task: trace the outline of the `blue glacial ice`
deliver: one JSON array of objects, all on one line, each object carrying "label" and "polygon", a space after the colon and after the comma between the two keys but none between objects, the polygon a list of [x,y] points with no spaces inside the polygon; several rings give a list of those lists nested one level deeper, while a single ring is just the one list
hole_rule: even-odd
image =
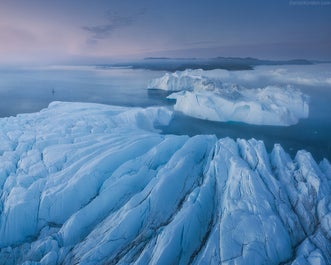
[{"label": "blue glacial ice", "polygon": [[169,124],[173,114],[171,110],[162,107],[130,108],[83,103],[67,103],[55,102],[41,112],[0,119],[0,187],[1,191],[0,210],[0,264],[219,264],[331,264],[331,164],[325,159],[318,164],[307,151],[299,151],[294,160],[277,144],[269,155],[262,141],[224,138],[219,140],[214,136],[203,135],[192,137],[160,134],[156,126]]}]

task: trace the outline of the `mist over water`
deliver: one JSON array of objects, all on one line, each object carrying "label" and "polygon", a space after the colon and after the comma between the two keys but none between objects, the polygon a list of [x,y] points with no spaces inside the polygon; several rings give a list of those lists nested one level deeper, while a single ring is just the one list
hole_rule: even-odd
[{"label": "mist over water", "polygon": [[[171,106],[175,101],[165,99],[169,92],[155,89],[146,90],[149,80],[162,76],[166,72],[158,71],[123,69],[98,69],[91,67],[53,67],[46,68],[0,70],[0,117],[6,117],[16,115],[20,113],[35,112],[47,107],[50,102],[57,101],[90,102],[115,105],[140,107],[155,106]],[[219,138],[225,137],[263,140],[269,153],[275,143],[280,143],[287,152],[293,157],[298,150],[303,149],[311,152],[316,160],[320,160],[325,157],[331,160],[331,90],[329,85],[322,82],[317,82],[319,78],[301,79],[293,75],[293,71],[282,72],[282,71],[275,72],[271,81],[266,76],[260,75],[260,79],[254,79],[254,70],[246,73],[246,87],[262,87],[267,84],[287,83],[292,78],[292,85],[308,95],[310,99],[308,119],[301,119],[298,124],[289,127],[252,125],[233,122],[212,122],[188,117],[180,113],[176,113],[173,120],[169,126],[161,128],[163,133],[195,135],[200,134],[216,134]],[[322,65],[314,67],[322,71],[326,67]],[[260,67],[265,71],[273,67]],[[228,72],[232,75],[237,75],[237,72]],[[314,71],[310,75],[314,77]]]}]

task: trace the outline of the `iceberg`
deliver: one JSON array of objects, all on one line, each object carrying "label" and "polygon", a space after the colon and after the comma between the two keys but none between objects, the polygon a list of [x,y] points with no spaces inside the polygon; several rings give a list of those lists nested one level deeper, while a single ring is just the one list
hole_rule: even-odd
[{"label": "iceberg", "polygon": [[[176,100],[174,109],[192,117],[214,121],[219,121],[224,122],[231,121],[242,122],[250,124],[261,125],[288,126],[298,123],[299,119],[308,117],[309,113],[309,97],[298,90],[290,86],[269,85],[263,88],[247,88],[231,81],[238,79],[232,75],[238,75],[225,70],[214,70],[210,71],[196,70],[184,70],[186,71],[171,73],[166,73],[163,77],[152,80],[147,87],[154,88],[175,92],[167,97]],[[250,79],[247,73],[243,73],[244,79]]]},{"label": "iceberg", "polygon": [[295,65],[269,66],[265,65],[257,66],[252,70],[231,71],[221,69],[207,70],[197,69],[193,70],[189,69],[172,73],[165,73],[162,77],[150,80],[148,87],[153,88],[157,88],[170,91],[185,90],[190,89],[199,79],[202,81],[222,81],[223,83],[240,84],[250,87],[263,87],[270,84],[285,85],[313,86],[316,87],[331,86],[331,63],[320,63],[322,64],[304,65]]},{"label": "iceberg", "polygon": [[54,102],[47,108],[39,112],[0,119],[0,264],[201,264],[331,264],[331,164],[325,159],[318,164],[307,151],[299,151],[293,160],[277,143],[271,153],[267,152],[262,141],[225,138],[221,139],[208,135],[200,135],[192,137],[160,134],[157,128],[161,125],[165,126],[171,121],[173,112],[166,107],[132,108],[109,106],[99,104]]}]

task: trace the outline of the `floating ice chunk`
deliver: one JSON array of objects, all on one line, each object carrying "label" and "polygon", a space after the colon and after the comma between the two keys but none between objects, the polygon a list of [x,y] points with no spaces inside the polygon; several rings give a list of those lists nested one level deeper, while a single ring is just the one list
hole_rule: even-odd
[{"label": "floating ice chunk", "polygon": [[214,121],[233,121],[242,122],[259,125],[268,125],[287,126],[295,124],[302,118],[307,118],[309,113],[308,97],[297,90],[290,88],[272,87],[270,86],[263,89],[253,89],[229,90],[213,92],[207,91],[185,91],[171,94],[168,98],[177,100],[174,109],[192,117]]},{"label": "floating ice chunk", "polygon": [[258,66],[253,69],[255,70],[231,71],[219,69],[205,71],[200,69],[180,71],[173,73],[167,73],[162,77],[150,81],[148,85],[149,88],[155,88],[172,91],[176,91],[184,89],[189,90],[194,88],[195,84],[211,84],[221,80],[222,83],[235,84],[242,84],[251,87],[264,87],[270,84],[283,85],[316,86],[331,86],[331,63],[325,64],[301,65],[263,66]]},{"label": "floating ice chunk", "polygon": [[[263,88],[246,88],[240,85],[223,82],[224,70],[205,71],[199,70],[186,70],[182,72],[167,73],[161,78],[153,80],[148,86],[171,91],[181,91],[171,94],[168,98],[177,100],[174,109],[192,117],[215,121],[234,121],[260,125],[269,125],[288,126],[296,123],[302,118],[307,118],[309,113],[308,97],[298,90],[288,86],[284,87],[280,86],[267,86]],[[220,72],[220,76],[215,75]]]}]

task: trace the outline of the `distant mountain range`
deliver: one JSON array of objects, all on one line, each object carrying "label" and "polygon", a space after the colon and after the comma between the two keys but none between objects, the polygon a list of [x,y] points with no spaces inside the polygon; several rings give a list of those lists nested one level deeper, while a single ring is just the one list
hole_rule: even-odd
[{"label": "distant mountain range", "polygon": [[309,65],[318,62],[316,61],[311,61],[303,59],[283,60],[263,60],[249,57],[245,58],[233,57],[200,58],[179,58],[157,57],[148,57],[141,60],[134,61],[122,63],[104,64],[97,65],[97,67],[104,68],[125,67],[129,67],[135,69],[163,70],[169,71],[173,71],[189,69],[197,69],[210,70],[215,69],[238,70],[250,70],[259,65]]}]

